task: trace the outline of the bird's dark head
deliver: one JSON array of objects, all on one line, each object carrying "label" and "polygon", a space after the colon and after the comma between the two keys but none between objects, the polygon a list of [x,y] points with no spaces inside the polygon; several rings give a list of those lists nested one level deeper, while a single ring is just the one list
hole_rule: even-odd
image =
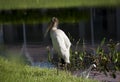
[{"label": "bird's dark head", "polygon": [[59,22],[58,18],[54,17],[53,17],[51,21],[52,25],[52,27],[57,27]]},{"label": "bird's dark head", "polygon": [[57,28],[59,22],[58,18],[54,17],[53,16],[49,24],[48,23],[48,27],[44,35],[45,38],[49,30],[51,30],[53,28]]}]

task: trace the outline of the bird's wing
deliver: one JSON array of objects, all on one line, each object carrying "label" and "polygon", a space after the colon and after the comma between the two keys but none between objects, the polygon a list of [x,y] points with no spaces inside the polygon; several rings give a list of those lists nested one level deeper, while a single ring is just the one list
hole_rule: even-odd
[{"label": "bird's wing", "polygon": [[59,32],[56,32],[60,34],[58,35],[61,40],[59,41],[64,40],[61,42],[63,42],[62,46],[64,43],[64,45],[68,50],[70,48],[71,44],[70,40],[69,39],[65,33],[61,30],[60,29],[56,31],[58,31]]},{"label": "bird's wing", "polygon": [[66,48],[70,48],[71,44],[70,40],[69,39],[65,33],[64,32],[65,37],[64,35],[64,40],[66,47]]},{"label": "bird's wing", "polygon": [[64,41],[61,34],[59,33],[61,32],[55,31],[51,31],[50,33],[53,45],[53,46],[55,50],[56,51],[60,51],[60,49],[66,49],[64,45]]},{"label": "bird's wing", "polygon": [[69,51],[71,44],[68,38],[65,33],[61,30],[56,29],[58,30],[54,31],[51,31],[50,33],[53,45],[53,46],[55,50],[56,52],[57,50],[57,53],[62,55],[62,57],[66,60],[64,61],[70,63],[69,59],[69,55],[70,55]]}]

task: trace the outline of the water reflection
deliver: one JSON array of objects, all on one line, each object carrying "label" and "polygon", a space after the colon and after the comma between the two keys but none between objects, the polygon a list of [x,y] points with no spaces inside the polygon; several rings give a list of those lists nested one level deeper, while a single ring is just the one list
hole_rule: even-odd
[{"label": "water reflection", "polygon": [[35,63],[31,66],[37,66],[43,68],[55,68],[55,65],[51,64],[53,63],[47,62],[33,62]]}]

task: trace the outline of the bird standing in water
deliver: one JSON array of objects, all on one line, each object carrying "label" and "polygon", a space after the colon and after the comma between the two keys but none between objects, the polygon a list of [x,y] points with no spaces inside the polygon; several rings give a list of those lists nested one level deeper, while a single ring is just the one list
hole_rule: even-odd
[{"label": "bird standing in water", "polygon": [[61,59],[65,62],[63,63],[66,64],[70,63],[70,49],[71,43],[69,39],[65,33],[60,29],[58,29],[59,20],[55,17],[53,17],[48,28],[47,29],[45,35],[45,37],[50,29],[50,36],[52,40],[53,47],[55,51],[59,56],[57,57],[63,58]]}]

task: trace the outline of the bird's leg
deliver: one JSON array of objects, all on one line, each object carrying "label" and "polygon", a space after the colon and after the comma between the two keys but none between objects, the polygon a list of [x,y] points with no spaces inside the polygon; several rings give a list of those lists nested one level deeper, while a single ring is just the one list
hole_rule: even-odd
[{"label": "bird's leg", "polygon": [[57,68],[57,76],[59,73],[58,74],[59,70],[58,72],[59,68],[59,63],[58,61]]},{"label": "bird's leg", "polygon": [[68,63],[66,63],[64,64],[65,68],[66,69],[64,69],[67,74],[69,75],[70,74],[69,71],[69,67],[67,67],[71,64]]},{"label": "bird's leg", "polygon": [[60,57],[58,57],[58,61],[57,68],[57,75],[59,75],[59,71],[60,65]]},{"label": "bird's leg", "polygon": [[65,64],[66,64],[63,58],[60,58],[61,60],[60,59],[61,65],[62,70],[65,70]]},{"label": "bird's leg", "polygon": [[67,63],[63,64],[65,65],[65,71],[67,71]]}]

